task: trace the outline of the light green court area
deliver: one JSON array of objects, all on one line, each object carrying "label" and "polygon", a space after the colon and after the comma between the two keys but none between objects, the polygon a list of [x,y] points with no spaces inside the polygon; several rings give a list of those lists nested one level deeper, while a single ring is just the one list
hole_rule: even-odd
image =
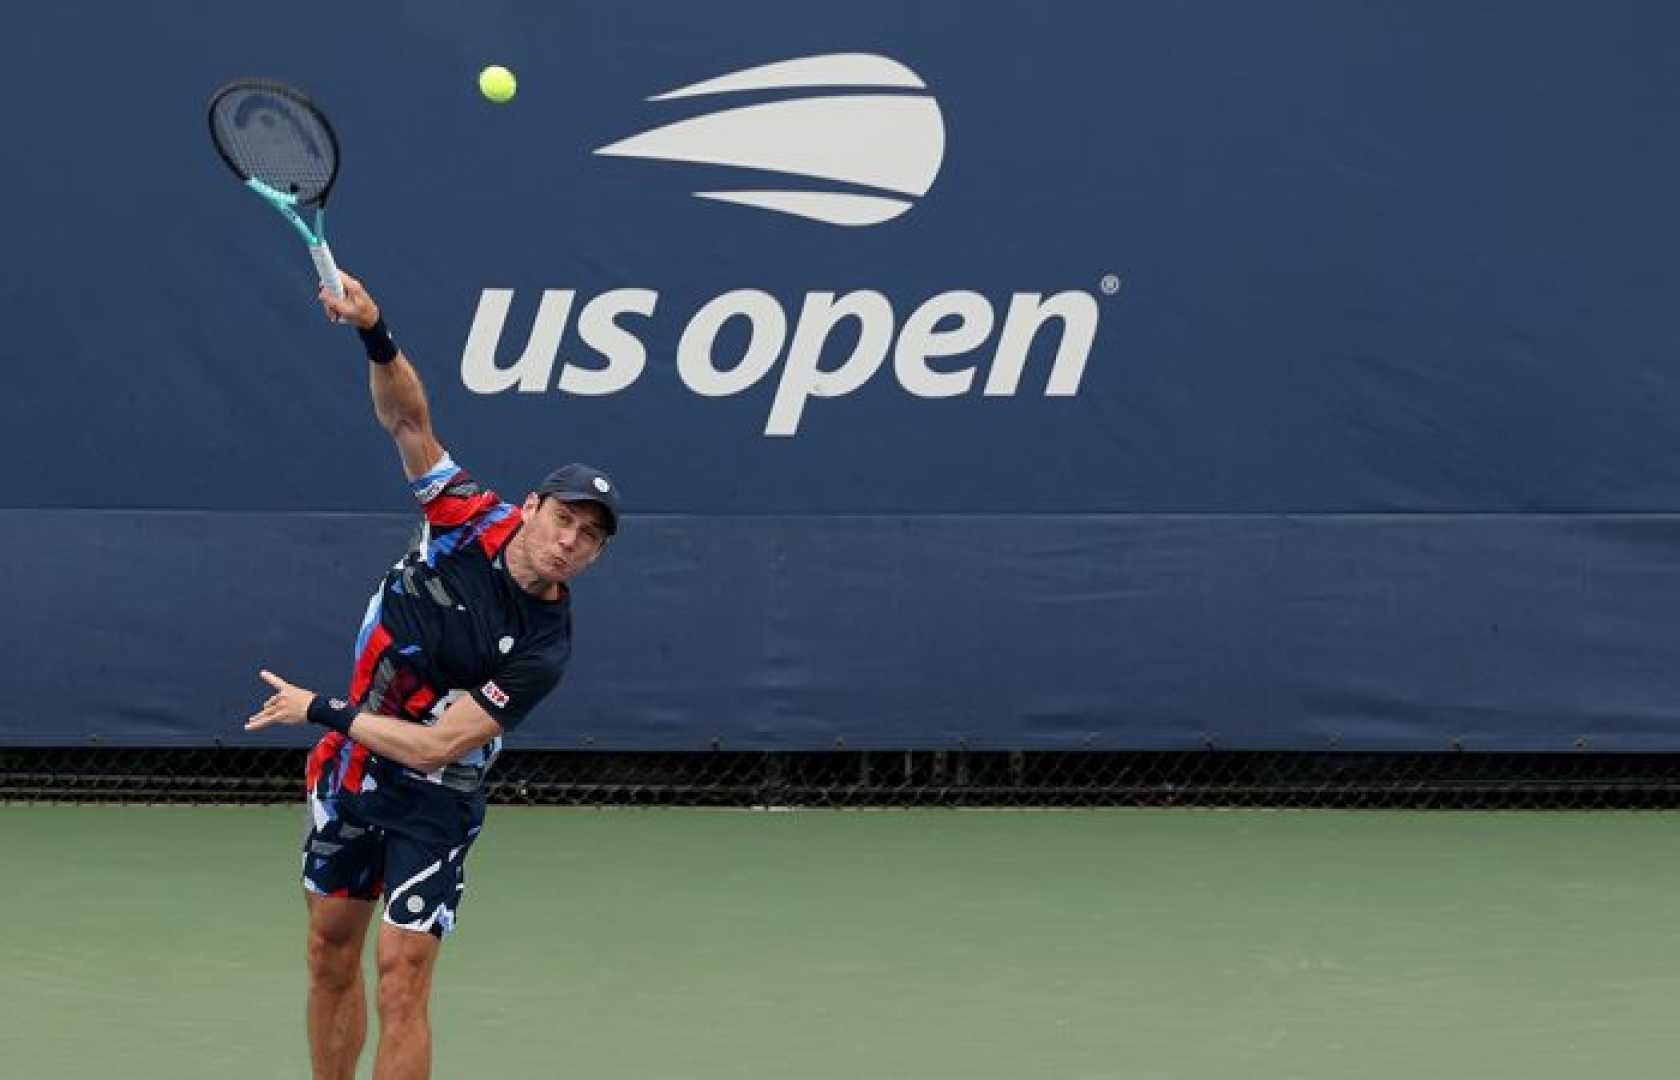
[{"label": "light green court area", "polygon": [[[433,1006],[437,1077],[720,1080],[1057,1078],[1647,1078],[1674,1074],[1680,1061],[1680,959],[1674,914],[1680,815],[1126,811],[1014,812],[727,812],[495,808],[472,856],[460,930],[445,943]],[[302,808],[0,806],[0,1076],[24,1078],[295,1078],[308,1076],[302,1024],[304,910],[296,882]]]}]

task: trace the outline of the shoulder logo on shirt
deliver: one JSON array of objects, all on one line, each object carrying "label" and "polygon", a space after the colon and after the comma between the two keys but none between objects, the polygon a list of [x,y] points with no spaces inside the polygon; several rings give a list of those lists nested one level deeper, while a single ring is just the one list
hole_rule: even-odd
[{"label": "shoulder logo on shirt", "polygon": [[481,690],[485,697],[498,707],[505,708],[509,702],[509,696],[493,681],[485,683]]},{"label": "shoulder logo on shirt", "polygon": [[450,477],[445,476],[430,483],[416,493],[417,500],[422,503],[429,503],[440,495],[448,485]]}]

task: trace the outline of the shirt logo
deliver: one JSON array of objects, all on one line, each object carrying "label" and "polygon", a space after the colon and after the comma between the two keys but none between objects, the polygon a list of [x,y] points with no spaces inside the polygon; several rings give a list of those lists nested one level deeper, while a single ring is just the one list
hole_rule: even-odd
[{"label": "shirt logo", "polygon": [[493,681],[485,683],[481,690],[485,697],[499,708],[505,708],[509,702],[509,696]]},{"label": "shirt logo", "polygon": [[[927,90],[921,78],[904,64],[877,54],[845,53],[797,58],[736,71],[650,97],[656,102],[709,95],[822,87],[821,93],[714,111],[649,130],[597,149],[595,154],[735,167],[841,184],[840,189],[824,190],[805,184],[790,189],[714,190],[693,192],[699,198],[738,204],[842,226],[876,225],[900,216],[931,188],[944,158],[945,131],[939,103]],[[865,87],[888,93],[833,93]],[[889,194],[867,194],[848,189],[866,187]]]},{"label": "shirt logo", "polygon": [[445,476],[428,484],[417,492],[417,500],[422,504],[430,502],[443,492],[449,483],[450,477]]}]

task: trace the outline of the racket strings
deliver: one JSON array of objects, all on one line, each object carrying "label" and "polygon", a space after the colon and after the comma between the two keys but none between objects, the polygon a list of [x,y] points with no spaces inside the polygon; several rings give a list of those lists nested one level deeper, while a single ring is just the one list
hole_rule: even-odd
[{"label": "racket strings", "polygon": [[281,192],[296,196],[300,202],[321,201],[330,187],[337,172],[337,142],[319,114],[305,102],[295,100],[277,88],[259,87],[232,88],[217,98],[210,113],[213,138],[229,164],[246,179],[254,178]]}]

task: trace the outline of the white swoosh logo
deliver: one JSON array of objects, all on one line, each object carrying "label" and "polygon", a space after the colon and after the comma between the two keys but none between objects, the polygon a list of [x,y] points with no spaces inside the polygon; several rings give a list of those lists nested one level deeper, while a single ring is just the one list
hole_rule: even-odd
[{"label": "white swoosh logo", "polygon": [[[925,92],[807,96],[716,111],[650,130],[595,150],[596,154],[739,167],[849,184],[912,197],[925,195],[937,177],[946,144],[943,119],[937,100]],[[868,54],[834,54],[785,61],[742,70],[654,96],[655,101],[739,92],[812,87],[925,90],[925,84],[912,70],[889,58]],[[913,205],[912,199],[842,191],[773,189],[694,192],[697,197],[750,206],[844,226],[875,225],[899,216]]]}]

